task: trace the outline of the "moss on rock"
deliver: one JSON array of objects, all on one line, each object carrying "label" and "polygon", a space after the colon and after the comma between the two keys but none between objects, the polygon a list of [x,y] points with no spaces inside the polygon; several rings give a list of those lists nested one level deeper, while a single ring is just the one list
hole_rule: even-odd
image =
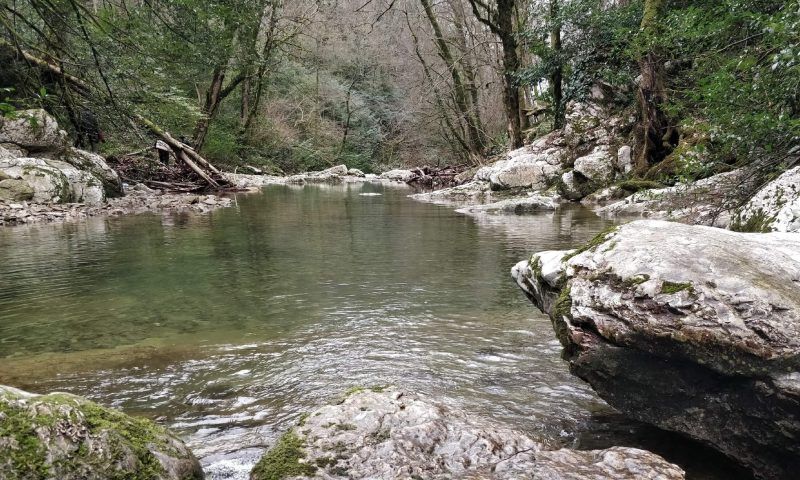
[{"label": "moss on rock", "polygon": [[164,428],[148,420],[132,417],[73,395],[58,393],[46,395],[36,395],[8,387],[0,386],[0,463],[0,478],[9,479],[57,478],[63,480],[140,480],[203,479],[201,466],[184,444]]},{"label": "moss on rock", "polygon": [[301,438],[291,429],[281,437],[278,441],[260,460],[251,472],[250,476],[251,480],[278,480],[291,477],[312,475],[318,470],[316,466],[303,462],[305,455]]}]

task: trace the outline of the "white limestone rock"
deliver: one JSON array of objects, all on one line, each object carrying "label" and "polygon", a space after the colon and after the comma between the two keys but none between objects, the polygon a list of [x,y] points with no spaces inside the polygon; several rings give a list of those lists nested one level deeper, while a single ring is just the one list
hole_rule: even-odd
[{"label": "white limestone rock", "polygon": [[[461,412],[394,388],[379,391],[366,390],[350,395],[342,404],[326,406],[314,412],[284,437],[300,443],[304,457],[295,461],[308,466],[306,475],[292,478],[339,479],[407,479],[414,478],[437,479],[557,479],[683,479],[684,471],[654,454],[637,449],[616,447],[601,451],[545,450],[543,446],[521,433],[474,419]],[[273,461],[268,453],[251,473],[251,480],[267,480],[266,467]]]},{"label": "white limestone rock", "polygon": [[785,172],[776,179],[765,186],[745,205],[735,213],[731,228],[746,231],[800,232],[800,165]]},{"label": "white limestone rock", "polygon": [[489,182],[492,189],[497,190],[516,188],[528,188],[534,190],[545,190],[560,173],[563,150],[559,148],[548,148],[541,151],[532,147],[524,147],[517,150],[509,152],[505,159],[479,169],[475,175],[475,179]]},{"label": "white limestone rock", "polygon": [[574,171],[590,181],[604,183],[609,181],[613,178],[614,172],[614,163],[607,146],[598,146],[589,154],[576,159],[574,165]]},{"label": "white limestone rock", "polygon": [[415,173],[410,170],[402,169],[396,169],[381,173],[380,178],[390,180],[403,182],[407,183],[417,177]]},{"label": "white limestone rock", "polygon": [[701,440],[752,469],[758,478],[792,478],[800,467],[800,369],[800,237],[790,233],[746,234],[716,228],[642,219],[598,236],[580,252],[543,252],[515,266],[511,275],[536,306],[550,315],[572,373],[587,381],[608,404],[639,420]]},{"label": "white limestone rock", "polygon": [[0,143],[9,143],[28,150],[38,150],[60,148],[66,147],[68,143],[66,131],[60,130],[56,120],[48,113],[42,109],[18,110],[13,118],[0,117]]}]

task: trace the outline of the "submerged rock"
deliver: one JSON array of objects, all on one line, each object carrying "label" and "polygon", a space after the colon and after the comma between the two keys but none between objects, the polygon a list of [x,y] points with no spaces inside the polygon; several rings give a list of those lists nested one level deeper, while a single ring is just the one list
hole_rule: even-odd
[{"label": "submerged rock", "polygon": [[456,210],[460,213],[475,214],[485,213],[496,214],[525,214],[555,210],[561,203],[559,197],[550,195],[530,195],[525,197],[502,200],[487,204],[471,206]]},{"label": "submerged rock", "polygon": [[513,430],[491,426],[467,417],[464,413],[423,399],[398,389],[391,388],[379,391],[364,390],[351,395],[342,404],[323,407],[310,415],[298,426],[286,433],[261,460],[252,471],[250,480],[263,480],[280,478],[361,479],[448,479],[452,478],[511,479],[533,478],[542,479],[682,479],[685,474],[680,468],[651,453],[637,449],[616,447],[600,451],[544,450],[542,445]]},{"label": "submerged rock", "polygon": [[745,234],[714,228],[648,220],[634,222],[600,235],[581,250],[542,252],[514,267],[512,275],[531,300],[550,317],[572,372],[589,383],[607,403],[636,419],[688,435],[705,442],[752,469],[759,478],[793,478],[800,469],[800,341],[800,238],[789,233]]},{"label": "submerged rock", "polygon": [[37,395],[0,385],[0,478],[9,479],[43,478],[65,480],[103,480],[113,478],[160,480],[199,480],[204,477],[199,463],[182,441],[164,428],[148,420],[131,417],[115,410],[106,408],[77,396],[60,393]]},{"label": "submerged rock", "polygon": [[735,213],[731,228],[735,230],[766,232],[774,231],[779,232],[800,232],[800,165],[786,172],[760,190],[749,202]]}]

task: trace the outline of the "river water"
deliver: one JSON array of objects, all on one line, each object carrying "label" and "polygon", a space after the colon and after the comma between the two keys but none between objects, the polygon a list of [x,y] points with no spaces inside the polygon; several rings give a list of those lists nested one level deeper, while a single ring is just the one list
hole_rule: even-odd
[{"label": "river water", "polygon": [[169,425],[190,444],[211,479],[244,478],[267,446],[305,412],[340,399],[350,387],[398,385],[522,431],[555,447],[604,448],[615,444],[650,448],[687,467],[695,478],[734,478],[738,473],[723,460],[685,440],[630,421],[612,411],[586,385],[568,373],[548,320],[527,301],[510,278],[509,268],[535,251],[577,247],[603,228],[606,222],[578,206],[530,216],[465,216],[447,207],[415,202],[404,187],[365,183],[341,186],[269,187],[263,193],[237,196],[234,207],[205,214],[150,214],[113,218],[96,218],[78,223],[0,229],[0,382],[37,392],[66,391]]}]

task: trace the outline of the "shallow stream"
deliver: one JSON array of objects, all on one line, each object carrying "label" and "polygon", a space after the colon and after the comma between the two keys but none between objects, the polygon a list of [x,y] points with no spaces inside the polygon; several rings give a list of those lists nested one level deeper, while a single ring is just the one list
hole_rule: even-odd
[{"label": "shallow stream", "polygon": [[689,468],[693,478],[735,478],[737,474],[724,460],[683,439],[634,423],[613,412],[584,383],[569,374],[548,320],[527,301],[509,277],[511,265],[537,251],[569,248],[582,244],[605,226],[605,222],[580,206],[531,216],[465,216],[445,207],[412,201],[406,188],[369,183],[340,186],[270,187],[262,194],[238,195],[234,207],[207,214],[151,214],[114,218],[94,218],[80,223],[0,229],[0,382],[38,392],[67,391],[167,424],[183,436],[201,459],[209,479],[244,478],[265,448],[305,412],[338,399],[351,387],[396,384],[525,432],[551,445],[589,448],[628,445],[652,449]]}]

